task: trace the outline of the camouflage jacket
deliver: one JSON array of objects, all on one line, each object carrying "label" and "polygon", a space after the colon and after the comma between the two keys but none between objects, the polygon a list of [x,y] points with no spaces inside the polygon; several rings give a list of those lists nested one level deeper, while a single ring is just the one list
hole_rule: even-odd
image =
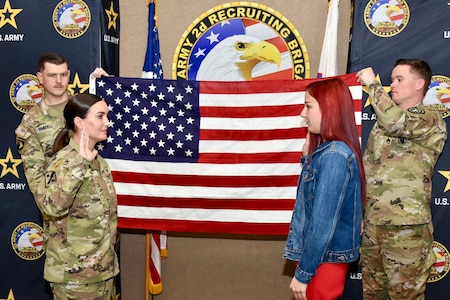
[{"label": "camouflage jacket", "polygon": [[[34,106],[24,115],[20,124],[16,130],[16,144],[22,160],[25,174],[29,188],[35,199],[37,190],[39,184],[44,184],[44,171],[48,163],[55,139],[60,130],[64,127],[64,123],[63,110],[59,111],[47,106],[43,100]],[[41,208],[38,202],[39,209]]]},{"label": "camouflage jacket", "polygon": [[42,204],[43,212],[49,219],[49,228],[44,234],[46,241],[46,259],[44,269],[44,278],[50,282],[67,283],[93,283],[106,280],[118,274],[119,270],[115,247],[117,236],[117,197],[113,183],[111,171],[106,161],[99,155],[91,162],[79,155],[77,142],[71,139],[68,145],[62,149],[51,158],[45,174],[46,182],[46,189],[38,191],[39,200]]},{"label": "camouflage jacket", "polygon": [[444,146],[447,137],[446,124],[439,112],[425,106],[421,103],[404,111],[398,107],[384,90],[380,83],[377,82],[369,86],[369,95],[371,99],[373,108],[377,116],[377,121],[372,128],[363,158],[367,181],[367,198],[365,210],[365,222],[376,225],[401,225],[424,224],[431,222],[430,202],[432,189],[431,184],[434,167]]}]

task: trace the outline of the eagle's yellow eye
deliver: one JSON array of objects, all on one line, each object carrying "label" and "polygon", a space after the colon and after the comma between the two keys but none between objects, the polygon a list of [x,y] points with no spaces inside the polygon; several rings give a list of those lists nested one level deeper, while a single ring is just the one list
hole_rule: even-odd
[{"label": "eagle's yellow eye", "polygon": [[235,45],[236,50],[244,50],[245,48],[245,43],[241,42],[236,42]]}]

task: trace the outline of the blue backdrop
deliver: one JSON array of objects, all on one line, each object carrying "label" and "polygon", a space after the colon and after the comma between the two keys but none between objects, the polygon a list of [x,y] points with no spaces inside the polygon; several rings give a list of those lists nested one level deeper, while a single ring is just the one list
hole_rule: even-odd
[{"label": "blue backdrop", "polygon": [[88,76],[95,67],[101,66],[112,74],[119,74],[119,7],[118,0],[98,1],[94,0],[46,1],[0,0],[0,99],[2,99],[0,111],[0,195],[0,280],[0,299],[26,300],[31,299],[51,299],[50,289],[43,279],[44,254],[42,248],[42,225],[40,215],[26,182],[20,157],[16,149],[14,131],[26,111],[41,99],[42,94],[36,77],[38,57],[45,52],[59,52],[69,60],[71,71],[69,90],[73,93],[88,91]]}]

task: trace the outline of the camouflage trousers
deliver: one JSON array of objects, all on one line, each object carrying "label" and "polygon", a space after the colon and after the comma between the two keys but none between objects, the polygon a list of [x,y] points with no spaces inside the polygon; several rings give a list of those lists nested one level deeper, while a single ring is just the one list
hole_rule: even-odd
[{"label": "camouflage trousers", "polygon": [[50,283],[51,288],[53,293],[53,300],[115,300],[115,296],[114,277],[105,281],[100,282],[96,283],[86,284],[78,284],[56,283]]},{"label": "camouflage trousers", "polygon": [[363,295],[365,300],[405,300],[409,299],[414,300],[418,300],[425,299],[425,292],[426,284],[432,265],[435,260],[435,256],[432,246],[433,241],[432,228],[432,224],[393,226],[385,226],[373,225],[366,223],[364,233],[362,237],[361,255]]}]

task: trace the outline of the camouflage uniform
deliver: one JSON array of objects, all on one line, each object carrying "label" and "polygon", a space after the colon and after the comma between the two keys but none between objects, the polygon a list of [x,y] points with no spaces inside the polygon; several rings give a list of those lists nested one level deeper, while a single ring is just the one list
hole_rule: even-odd
[{"label": "camouflage uniform", "polygon": [[425,286],[430,267],[434,260],[432,228],[430,207],[431,195],[431,181],[435,164],[444,146],[446,138],[446,125],[439,113],[421,104],[404,111],[394,103],[378,81],[368,86],[373,108],[377,116],[377,121],[372,129],[363,158],[367,181],[367,198],[364,215],[365,231],[362,240],[362,255],[364,299],[424,299]]},{"label": "camouflage uniform", "polygon": [[79,155],[77,143],[71,138],[69,144],[52,157],[45,174],[46,188],[37,192],[44,214],[50,219],[44,271],[44,278],[52,283],[77,284],[85,285],[88,289],[90,283],[95,284],[110,279],[118,274],[119,270],[117,257],[114,249],[117,237],[117,199],[110,169],[106,161],[99,155],[91,162]]},{"label": "camouflage uniform", "polygon": [[[24,169],[29,188],[36,200],[36,193],[40,184],[44,184],[44,172],[50,156],[56,136],[65,125],[63,114],[63,110],[65,103],[57,106],[58,110],[46,105],[44,99],[31,108],[23,117],[21,122],[16,131],[16,143],[23,162]],[[42,211],[41,204],[37,203],[40,210]]]}]

